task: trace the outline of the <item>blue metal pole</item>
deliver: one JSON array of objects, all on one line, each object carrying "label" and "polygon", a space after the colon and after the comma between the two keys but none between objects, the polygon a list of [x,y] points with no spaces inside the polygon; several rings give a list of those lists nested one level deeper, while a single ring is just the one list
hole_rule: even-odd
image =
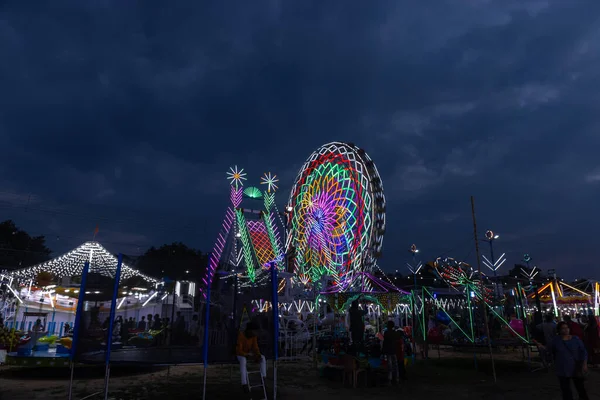
[{"label": "blue metal pole", "polygon": [[417,253],[413,252],[413,264],[412,266],[413,270],[414,286],[412,292],[412,304],[413,311],[412,330],[413,350],[412,359],[414,364],[416,360],[416,354],[417,350],[415,330],[415,325],[419,318],[416,309],[417,305],[416,296],[417,281],[416,274],[416,254]]},{"label": "blue metal pole", "polygon": [[116,270],[110,311],[109,316],[109,326],[107,334],[106,344],[105,359],[105,377],[104,400],[108,399],[108,393],[110,370],[110,358],[112,343],[113,331],[116,308],[120,279],[122,264],[122,254],[118,254],[118,261]]},{"label": "blue metal pole", "polygon": [[[205,311],[205,318],[203,338],[203,349],[204,377],[203,394],[202,399],[205,400],[206,396],[207,369],[208,365],[208,353],[209,331],[210,309],[210,303],[212,280],[212,275],[208,274],[207,286],[206,290]],[[211,257],[213,257],[213,254],[210,254],[208,262],[207,268],[210,268]]]},{"label": "blue metal pole", "polygon": [[85,298],[85,294],[87,282],[87,278],[89,270],[89,262],[86,262],[84,266],[81,278],[80,290],[79,293],[75,319],[74,323],[72,344],[70,358],[72,362],[74,358],[76,353],[78,344],[81,327],[81,316],[82,316]]},{"label": "blue metal pole", "polygon": [[80,286],[73,331],[73,339],[69,358],[70,358],[71,369],[68,395],[68,399],[72,400],[72,394],[74,371],[74,359],[76,354],[79,338],[81,321],[81,317],[83,310],[85,298],[85,294],[89,269],[89,262],[86,260],[82,273]]},{"label": "blue metal pole", "polygon": [[274,336],[273,340],[274,346],[274,380],[273,395],[273,399],[276,400],[277,388],[277,370],[278,348],[279,329],[278,322],[279,318],[278,309],[278,289],[277,272],[278,268],[276,263],[272,263],[271,268],[272,290],[272,303],[273,323],[274,331],[273,329]]}]

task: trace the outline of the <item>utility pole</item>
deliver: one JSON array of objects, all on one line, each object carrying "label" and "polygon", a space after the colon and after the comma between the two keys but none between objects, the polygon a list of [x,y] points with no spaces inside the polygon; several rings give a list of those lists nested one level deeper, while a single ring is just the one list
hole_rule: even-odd
[{"label": "utility pole", "polygon": [[[486,305],[486,301],[484,293],[484,287],[483,280],[480,278],[481,306],[484,319],[485,326],[488,345],[489,350],[491,359],[494,382],[497,383],[497,379],[493,354],[491,342],[487,311]],[[473,224],[474,236],[476,252],[477,262],[479,274],[481,278],[481,260],[480,256],[478,236],[477,231],[477,226],[475,212],[475,205],[474,198],[475,197],[471,196],[471,207]]]}]

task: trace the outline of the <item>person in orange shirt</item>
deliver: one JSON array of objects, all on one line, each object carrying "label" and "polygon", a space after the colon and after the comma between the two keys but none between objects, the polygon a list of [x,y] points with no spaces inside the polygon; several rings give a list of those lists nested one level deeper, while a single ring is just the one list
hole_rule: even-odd
[{"label": "person in orange shirt", "polygon": [[245,331],[239,333],[236,348],[236,354],[240,365],[241,381],[244,390],[248,390],[247,371],[247,359],[249,358],[254,361],[260,363],[260,371],[262,378],[266,378],[266,359],[260,352],[257,339],[257,332],[258,328],[256,324],[252,322],[249,322],[246,327]]}]

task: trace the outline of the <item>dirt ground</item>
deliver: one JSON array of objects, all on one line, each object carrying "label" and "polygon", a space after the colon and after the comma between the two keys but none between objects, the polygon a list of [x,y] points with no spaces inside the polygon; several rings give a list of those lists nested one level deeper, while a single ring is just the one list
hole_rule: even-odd
[{"label": "dirt ground", "polygon": [[[532,372],[528,362],[518,361],[518,353],[497,355],[495,359],[498,382],[494,383],[489,356],[468,354],[444,353],[438,358],[437,352],[431,352],[431,360],[421,360],[407,370],[407,381],[399,386],[385,386],[365,387],[364,378],[359,378],[359,386],[356,390],[342,384],[341,375],[325,376],[308,361],[280,363],[278,370],[278,400],[298,400],[302,399],[321,400],[342,399],[347,400],[371,398],[384,399],[479,399],[492,400],[534,398],[549,400],[561,398],[556,378],[551,372],[543,371]],[[199,366],[177,366],[166,369],[113,368],[110,383],[110,398],[126,400],[140,399],[202,399],[203,368]],[[23,400],[46,399],[44,400],[67,399],[68,370],[49,370],[17,369],[10,367],[0,367],[0,399]],[[227,366],[209,366],[207,378],[207,399],[248,399],[241,391],[238,369]],[[76,369],[76,381],[73,399],[81,400],[102,390],[104,373],[103,368],[81,368]],[[591,398],[600,400],[600,370],[592,370],[586,385]],[[272,368],[269,366],[269,398],[272,398]],[[256,392],[253,399],[262,399]],[[93,395],[90,399],[102,397]]]}]

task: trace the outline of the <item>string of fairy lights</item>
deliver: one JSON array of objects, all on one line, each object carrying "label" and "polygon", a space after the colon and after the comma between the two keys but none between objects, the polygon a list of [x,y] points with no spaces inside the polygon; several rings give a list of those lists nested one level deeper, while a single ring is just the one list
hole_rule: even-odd
[{"label": "string of fairy lights", "polygon": [[[89,262],[89,272],[96,273],[111,278],[115,277],[118,261],[116,257],[105,249],[99,242],[87,242],[74,249],[50,260],[36,265],[12,271],[5,273],[22,281],[35,280],[41,272],[46,272],[50,273],[59,279],[67,277],[81,276],[85,263]],[[134,277],[139,277],[148,283],[155,284],[159,282],[158,280],[142,273],[122,262],[121,271],[121,279],[125,280]]]}]

